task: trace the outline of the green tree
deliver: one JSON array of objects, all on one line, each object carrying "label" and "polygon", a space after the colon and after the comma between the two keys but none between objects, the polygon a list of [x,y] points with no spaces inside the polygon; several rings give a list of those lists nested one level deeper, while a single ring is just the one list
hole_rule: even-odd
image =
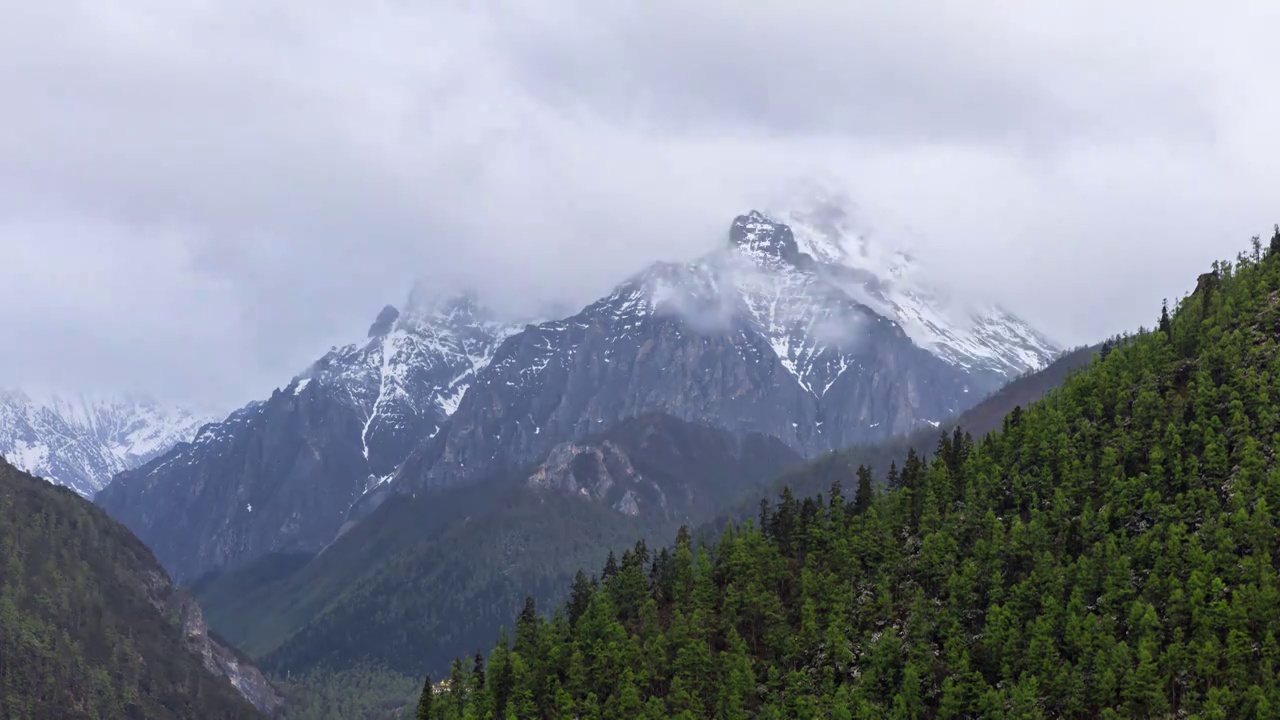
[{"label": "green tree", "polygon": [[428,675],[424,680],[422,690],[419,697],[415,714],[416,720],[431,720],[434,697],[434,688],[431,683],[431,679]]},{"label": "green tree", "polygon": [[857,489],[854,508],[856,513],[862,513],[869,509],[874,499],[874,488],[871,470],[864,465],[860,465],[857,469]]}]

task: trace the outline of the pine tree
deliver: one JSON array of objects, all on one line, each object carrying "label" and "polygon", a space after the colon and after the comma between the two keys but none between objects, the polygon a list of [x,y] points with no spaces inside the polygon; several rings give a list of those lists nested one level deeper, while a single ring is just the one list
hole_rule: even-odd
[{"label": "pine tree", "polygon": [[505,716],[508,702],[514,685],[514,675],[511,660],[511,654],[508,648],[508,636],[505,629],[499,631],[498,643],[489,657],[489,687],[494,714],[498,716]]},{"label": "pine tree", "polygon": [[1169,337],[1171,330],[1171,320],[1168,307],[1168,301],[1166,298],[1162,304],[1162,308],[1158,326],[1159,331]]},{"label": "pine tree", "polygon": [[857,489],[854,508],[856,513],[863,513],[870,508],[874,498],[874,491],[872,475],[870,469],[864,465],[860,465],[857,470]]},{"label": "pine tree", "polygon": [[568,620],[571,625],[576,625],[579,619],[585,612],[589,604],[594,591],[593,583],[589,581],[583,571],[579,569],[576,574],[573,582],[568,609]]},{"label": "pine tree", "polygon": [[461,658],[456,658],[451,662],[450,677],[448,683],[450,703],[440,703],[446,705],[453,704],[451,709],[461,714],[466,696],[466,679]]},{"label": "pine tree", "polygon": [[514,651],[527,656],[531,656],[537,646],[537,642],[541,621],[537,613],[536,602],[532,596],[527,596],[522,609],[517,619]]},{"label": "pine tree", "polygon": [[923,479],[924,469],[924,465],[914,447],[908,449],[907,455],[902,468],[902,476],[901,480],[903,487],[913,490],[919,490]]},{"label": "pine tree", "polygon": [[484,657],[481,651],[478,649],[475,654],[472,672],[473,684],[474,689],[477,693],[483,691],[485,684],[485,668]]},{"label": "pine tree", "polygon": [[650,561],[650,552],[644,539],[641,539],[636,542],[633,553],[637,564],[642,568]]},{"label": "pine tree", "polygon": [[428,675],[425,679],[418,703],[415,716],[416,720],[431,720],[432,709],[434,697],[434,689],[431,683],[431,679]]},{"label": "pine tree", "polygon": [[780,499],[777,510],[773,515],[770,533],[778,542],[785,554],[791,553],[793,535],[799,519],[799,504],[789,486],[784,486],[780,495]]},{"label": "pine tree", "polygon": [[843,507],[844,503],[843,492],[843,485],[839,479],[835,479],[830,486],[830,491],[829,507],[833,512],[838,510]]}]

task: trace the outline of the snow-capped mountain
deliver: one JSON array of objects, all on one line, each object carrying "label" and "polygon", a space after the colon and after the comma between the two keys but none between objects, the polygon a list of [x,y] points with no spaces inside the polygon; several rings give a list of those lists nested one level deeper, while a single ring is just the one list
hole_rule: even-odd
[{"label": "snow-capped mountain", "polygon": [[369,463],[371,476],[382,476],[396,468],[406,453],[405,446],[415,444],[423,435],[432,436],[454,409],[478,373],[486,367],[500,342],[520,329],[518,324],[497,321],[470,293],[439,298],[421,285],[413,291],[403,313],[388,305],[370,328],[370,341],[336,350],[322,358],[290,385],[295,394],[304,392],[312,383],[347,393],[356,412],[365,418],[360,437],[362,454]]},{"label": "snow-capped mountain", "polygon": [[120,475],[97,496],[97,501],[147,542],[178,579],[190,579],[211,568],[270,550],[316,550],[335,536],[353,503],[390,474],[419,442],[439,429],[503,338],[518,330],[518,325],[497,322],[470,296],[438,297],[418,287],[402,312],[388,306],[378,315],[364,342],[333,349],[265,401],[251,403],[153,462]]},{"label": "snow-capped mountain", "polygon": [[331,541],[346,522],[390,496],[460,483],[481,482],[542,461],[558,444],[598,434],[629,418],[658,413],[727,433],[776,438],[797,454],[807,456],[932,425],[958,414],[1016,375],[1045,364],[1058,349],[1024,322],[997,307],[968,308],[924,281],[910,252],[884,247],[856,225],[847,206],[826,199],[779,213],[752,212],[736,217],[720,247],[691,263],[655,263],[570,317],[525,325],[495,320],[470,296],[439,299],[420,286],[402,311],[383,309],[364,342],[333,350],[265,401],[251,404],[142,468],[120,474],[97,500],[147,542],[176,577],[189,579],[216,567],[239,564],[271,551],[315,551]]},{"label": "snow-capped mountain", "polygon": [[929,279],[927,269],[900,235],[897,243],[882,237],[860,219],[857,207],[847,195],[833,189],[807,185],[801,198],[792,200],[781,209],[766,214],[791,228],[798,249],[826,267],[829,275],[849,295],[881,315],[898,322],[916,344],[953,363],[973,371],[1005,378],[1042,367],[1062,349],[1023,320],[997,304],[958,298]]},{"label": "snow-capped mountain", "polygon": [[954,322],[928,289],[907,281],[905,253],[881,275],[871,271],[869,244],[862,240],[856,255],[847,248],[860,240],[810,220],[801,243],[789,226],[755,210],[734,220],[726,244],[692,263],[655,263],[573,317],[532,326],[503,345],[441,433],[414,450],[394,481],[407,491],[481,478],[506,466],[536,461],[559,441],[582,437],[634,416],[655,412],[714,425],[736,434],[757,433],[778,438],[800,453],[810,455],[935,424],[970,407],[1012,377],[1047,363],[1058,348],[1009,313],[971,315],[967,323]]},{"label": "snow-capped mountain", "polygon": [[29,473],[69,487],[84,496],[91,497],[117,473],[142,465],[180,442],[191,439],[199,427],[213,419],[208,415],[182,408],[167,406],[143,397],[82,394],[72,396],[50,395],[29,395],[20,391],[0,391],[0,454],[17,467]]}]

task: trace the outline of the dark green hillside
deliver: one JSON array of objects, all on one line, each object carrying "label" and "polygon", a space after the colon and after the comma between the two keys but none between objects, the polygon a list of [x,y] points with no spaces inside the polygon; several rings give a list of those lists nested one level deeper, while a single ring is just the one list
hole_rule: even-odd
[{"label": "dark green hillside", "polygon": [[273,591],[281,581],[301,571],[315,557],[307,554],[269,554],[241,569],[211,573],[194,582],[190,588],[205,609],[206,620],[229,642],[251,656],[260,653],[263,647],[273,647],[272,640],[283,628],[284,623],[277,623],[271,626],[237,625],[236,619],[271,600]]},{"label": "dark green hillside", "polygon": [[[801,458],[776,439],[759,437],[736,440],[724,432],[656,414],[629,420],[597,436],[572,444],[577,452],[537,467],[544,485],[529,486],[529,468],[483,483],[409,497],[392,497],[309,562],[306,558],[270,556],[243,568],[203,579],[193,586],[217,631],[274,671],[297,675],[319,669],[335,671],[368,664],[410,674],[445,671],[452,656],[490,643],[493,634],[531,593],[546,603],[562,601],[567,584],[579,567],[600,565],[611,548],[624,548],[642,536],[657,540],[670,536],[682,523],[702,523],[745,488],[758,487]],[[581,461],[606,445],[616,450],[645,481],[638,483],[634,517],[614,509],[626,480],[611,462],[595,466]]]},{"label": "dark green hillside", "polygon": [[454,693],[436,697],[430,717],[665,718],[1272,718],[1280,716],[1280,527],[1280,409],[1280,257],[1256,251],[1232,264],[1218,264],[1156,329],[1127,338],[1032,407],[1013,411],[992,435],[944,434],[931,458],[904,463],[885,491],[874,491],[870,477],[847,477],[823,497],[798,500],[788,492],[760,518],[721,534],[714,546],[698,548],[682,533],[673,554],[628,553],[596,588],[584,579],[574,586],[572,599],[548,619],[529,608],[489,656],[483,676],[468,673],[469,659],[459,664]]},{"label": "dark green hillside", "polygon": [[241,568],[202,578],[191,587],[205,608],[210,623],[220,634],[252,656],[259,657],[272,652],[375,569],[379,563],[411,548],[429,545],[455,524],[484,511],[489,502],[488,490],[466,487],[414,498],[393,498],[314,557],[295,555],[270,555]]},{"label": "dark green hillside", "polygon": [[262,718],[230,685],[227,679],[207,671],[180,625],[190,612],[149,550],[126,529],[101,510],[69,490],[26,475],[0,459],[0,718],[133,718]]},{"label": "dark green hillside", "polygon": [[439,536],[409,548],[380,563],[273,652],[262,658],[262,665],[281,674],[318,668],[340,669],[372,660],[400,673],[418,673],[422,667],[446,668],[449,660],[443,648],[478,648],[490,643],[493,632],[514,613],[523,594],[558,600],[576,570],[586,563],[600,564],[610,547],[616,547],[643,533],[643,526],[610,510],[557,494],[537,494],[521,488],[491,488],[497,507],[458,523]]},{"label": "dark green hillside", "polygon": [[[949,424],[944,424],[944,429],[953,430],[957,425],[976,436],[981,436],[1001,428],[1005,417],[1016,407],[1026,407],[1042,398],[1049,392],[1061,386],[1071,374],[1089,365],[1101,350],[1104,344],[1074,348],[1065,352],[1041,370],[1027,374],[1015,379]],[[921,433],[915,447],[932,449],[932,441],[936,441],[937,431]]]},{"label": "dark green hillside", "polygon": [[1100,344],[1070,349],[1041,370],[1021,376],[955,419],[942,424],[940,429],[926,429],[873,445],[853,447],[832,453],[782,474],[771,482],[763,492],[758,489],[743,494],[702,528],[705,533],[715,535],[729,523],[736,523],[757,515],[761,497],[779,495],[785,487],[800,498],[825,492],[833,481],[848,482],[860,465],[871,468],[875,477],[882,481],[902,464],[912,450],[921,458],[926,458],[936,449],[940,432],[951,433],[959,426],[977,437],[1001,428],[1005,416],[1018,407],[1025,407],[1062,385],[1071,374],[1087,366],[1104,346]]}]

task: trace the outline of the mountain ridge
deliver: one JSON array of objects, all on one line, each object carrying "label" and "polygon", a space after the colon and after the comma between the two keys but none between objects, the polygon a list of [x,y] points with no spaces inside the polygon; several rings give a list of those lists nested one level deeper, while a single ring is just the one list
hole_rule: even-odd
[{"label": "mountain ridge", "polygon": [[50,717],[247,718],[267,717],[279,707],[282,698],[256,669],[211,636],[196,602],[188,592],[174,587],[151,551],[105,512],[69,489],[26,474],[0,458],[0,547],[7,549],[0,578],[0,715],[7,717]]},{"label": "mountain ridge", "polygon": [[98,501],[154,546],[175,576],[188,581],[218,566],[240,563],[270,552],[314,552],[391,493],[411,494],[434,487],[479,481],[508,468],[534,462],[559,443],[584,438],[632,417],[659,412],[743,434],[776,436],[795,451],[808,456],[938,423],[975,403],[1020,367],[1046,362],[1057,347],[1015,348],[998,368],[921,348],[898,320],[878,314],[864,299],[892,301],[899,279],[867,280],[856,266],[824,264],[800,250],[789,227],[754,211],[735,219],[720,247],[693,263],[656,262],[569,318],[532,323],[496,320],[473,295],[443,296],[427,284],[416,284],[404,309],[383,309],[369,328],[368,340],[332,350],[265,401],[245,407],[156,462],[117,476]]},{"label": "mountain ridge", "polygon": [[421,437],[432,435],[445,419],[447,406],[485,363],[507,327],[494,321],[468,295],[414,301],[390,323],[380,314],[388,328],[364,341],[332,350],[263,401],[252,402],[148,464],[120,474],[95,499],[156,548],[158,557],[180,581],[191,580],[212,567],[238,561],[246,552],[315,551],[334,538],[351,507],[406,455]]},{"label": "mountain ridge", "polygon": [[[563,599],[548,580],[553,574],[567,581],[574,566],[565,558],[597,568],[610,549],[619,553],[640,537],[657,546],[681,525],[688,525],[696,536],[716,538],[726,526],[757,516],[760,499],[790,487],[797,495],[826,492],[834,479],[851,486],[858,464],[872,465],[880,479],[912,449],[927,460],[942,434],[950,438],[955,422],[870,447],[851,448],[807,462],[775,438],[737,439],[722,431],[666,416],[652,415],[633,419],[586,438],[556,445],[541,461],[483,485],[433,489],[410,496],[394,496],[318,556],[268,556],[200,582],[194,588],[210,609],[213,625],[271,668],[303,672],[362,660],[390,664],[398,673],[439,675],[445,668],[441,647],[468,651],[477,631],[500,624],[490,590],[499,588],[500,605],[515,611],[523,594],[534,594],[541,605]],[[965,427],[981,435],[999,427],[1006,414],[1039,398],[1098,356],[1098,346],[1073,349],[1039,372],[1026,374],[961,417]],[[479,538],[489,532],[510,533],[526,546],[534,535],[555,545],[555,560],[538,559],[530,550],[519,561],[504,553],[492,560],[527,585],[480,582],[488,565],[467,552],[490,541]],[[423,648],[413,653],[399,641],[382,645],[368,638],[403,636],[403,629],[379,627],[390,612],[405,614],[410,603],[443,627],[438,634],[424,628]],[[541,518],[525,529],[539,498],[552,499],[547,508],[575,516],[573,533],[558,536]],[[405,586],[421,583],[423,577],[449,577],[463,597],[391,589],[390,576]],[[324,647],[334,633],[344,633],[343,651]],[[457,557],[435,547],[449,536]],[[385,589],[373,593],[364,586],[376,576]],[[323,615],[338,607],[342,622]],[[500,511],[489,507],[501,489]],[[605,547],[581,538],[608,538]]]},{"label": "mountain ridge", "polygon": [[[530,460],[553,442],[540,434],[548,423],[554,426],[551,437],[571,437],[592,432],[592,423],[605,425],[649,411],[685,416],[690,402],[680,394],[683,387],[696,387],[700,395],[697,412],[736,430],[773,434],[808,455],[933,424],[968,407],[1013,374],[1042,366],[1058,349],[1033,330],[1034,350],[1019,345],[996,371],[976,356],[936,355],[915,345],[900,322],[883,316],[861,301],[868,287],[855,296],[842,272],[852,267],[831,268],[800,251],[790,228],[754,210],[733,220],[725,246],[692,264],[655,263],[576,315],[526,329],[524,348],[503,345],[483,381],[461,405],[438,442],[426,443],[412,454],[393,480],[412,487],[448,482],[492,467],[492,458]],[[619,408],[609,388],[636,382],[631,365],[619,372],[611,362],[647,359],[658,348],[655,360],[668,373],[698,373],[702,378],[662,392],[659,377],[645,385],[647,395]],[[880,372],[892,372],[909,395],[890,399],[875,385]],[[788,418],[752,417],[742,406],[788,407]],[[885,408],[897,408],[912,415],[885,416]],[[686,328],[697,335],[698,345],[682,337]],[[881,408],[879,417],[866,417],[872,403]],[[751,391],[763,394],[749,401],[736,399]],[[890,347],[898,362],[879,353]],[[705,353],[712,364],[698,364]],[[822,403],[834,386],[833,399]]]},{"label": "mountain ridge", "polygon": [[200,428],[214,419],[212,415],[174,406],[167,406],[145,396],[84,393],[72,395],[34,394],[18,390],[0,391],[0,453],[16,466],[34,475],[71,488],[84,497],[91,498],[118,473],[137,467],[165,453],[179,442],[191,439]]}]

